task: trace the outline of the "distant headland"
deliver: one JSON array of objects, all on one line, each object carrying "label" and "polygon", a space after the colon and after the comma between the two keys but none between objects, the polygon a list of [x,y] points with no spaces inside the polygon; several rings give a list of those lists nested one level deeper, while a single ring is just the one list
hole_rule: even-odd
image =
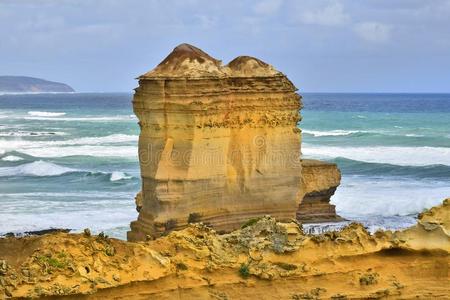
[{"label": "distant headland", "polygon": [[23,76],[0,76],[0,93],[19,93],[42,92],[74,92],[75,90],[67,84],[56,82],[48,81],[43,79]]}]

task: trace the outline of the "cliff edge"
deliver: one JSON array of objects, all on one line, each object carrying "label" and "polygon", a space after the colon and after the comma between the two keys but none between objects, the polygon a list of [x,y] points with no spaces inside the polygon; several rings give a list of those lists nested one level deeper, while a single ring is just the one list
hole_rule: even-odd
[{"label": "cliff edge", "polygon": [[86,230],[84,234],[57,233],[36,237],[10,238],[0,239],[0,297],[8,298],[53,296],[70,299],[237,299],[251,298],[276,299],[446,299],[450,293],[448,266],[450,246],[449,226],[450,220],[450,198],[441,205],[431,209],[420,216],[417,225],[402,231],[379,231],[371,236],[362,225],[353,223],[339,231],[316,235],[306,235],[295,222],[281,223],[270,217],[265,217],[245,223],[241,229],[222,235],[202,224],[192,224],[180,231],[175,231],[156,240],[136,243],[120,241],[103,235],[93,236]]}]

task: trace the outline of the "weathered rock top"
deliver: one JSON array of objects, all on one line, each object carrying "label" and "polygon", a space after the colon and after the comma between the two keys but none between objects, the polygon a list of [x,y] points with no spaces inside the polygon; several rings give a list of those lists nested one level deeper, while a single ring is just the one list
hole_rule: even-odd
[{"label": "weathered rock top", "polygon": [[261,77],[284,76],[281,72],[277,71],[274,67],[256,58],[249,56],[239,56],[234,59],[227,65],[223,65],[221,61],[211,56],[200,49],[189,44],[183,43],[173,49],[173,51],[154,69],[140,76],[139,79],[145,79],[175,77],[187,77],[191,78],[214,77]]}]

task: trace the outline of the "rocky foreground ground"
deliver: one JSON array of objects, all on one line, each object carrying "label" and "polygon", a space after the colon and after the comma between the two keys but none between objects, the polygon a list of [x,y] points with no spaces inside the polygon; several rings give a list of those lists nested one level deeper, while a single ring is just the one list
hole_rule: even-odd
[{"label": "rocky foreground ground", "polygon": [[156,240],[135,243],[109,238],[103,235],[91,236],[88,230],[83,234],[56,233],[47,235],[0,239],[0,298],[40,297],[78,299],[243,299],[251,298],[266,299],[349,299],[361,298],[424,299],[449,299],[450,291],[449,266],[450,236],[450,198],[441,205],[420,214],[417,225],[402,231],[380,231],[371,235],[359,224],[352,224],[340,231],[316,235],[305,235],[297,223],[278,223],[275,219],[268,217],[250,220],[240,229],[228,234],[219,235],[213,230],[201,224],[193,224],[184,230],[172,232]]}]

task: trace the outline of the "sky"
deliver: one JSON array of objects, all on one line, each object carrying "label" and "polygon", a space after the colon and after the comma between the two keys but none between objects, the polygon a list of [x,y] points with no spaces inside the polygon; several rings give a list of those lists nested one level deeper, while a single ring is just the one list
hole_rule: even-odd
[{"label": "sky", "polygon": [[0,75],[25,75],[63,82],[82,92],[131,92],[137,85],[136,77],[152,69],[180,43],[191,43],[226,64],[238,55],[250,55],[261,59],[287,75],[302,92],[450,92],[450,0],[245,0],[233,1],[191,0],[0,0]]}]

